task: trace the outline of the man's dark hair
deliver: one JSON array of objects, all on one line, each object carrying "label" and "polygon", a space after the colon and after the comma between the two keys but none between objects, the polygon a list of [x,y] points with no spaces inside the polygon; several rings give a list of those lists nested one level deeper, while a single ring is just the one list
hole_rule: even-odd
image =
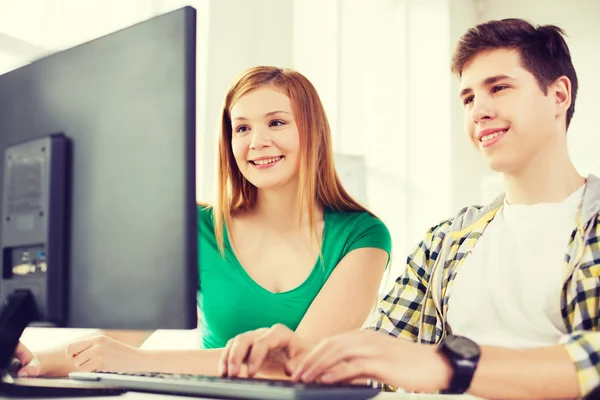
[{"label": "man's dark hair", "polygon": [[504,48],[517,50],[520,54],[522,66],[535,77],[542,91],[546,94],[549,86],[562,76],[568,77],[571,83],[571,103],[566,116],[566,124],[568,128],[574,113],[578,84],[576,72],[573,66],[569,49],[564,39],[565,32],[560,28],[554,25],[534,26],[525,20],[519,19],[502,19],[480,24],[468,30],[459,41],[452,59],[451,69],[454,74],[461,76],[465,64],[478,54],[485,51]]}]

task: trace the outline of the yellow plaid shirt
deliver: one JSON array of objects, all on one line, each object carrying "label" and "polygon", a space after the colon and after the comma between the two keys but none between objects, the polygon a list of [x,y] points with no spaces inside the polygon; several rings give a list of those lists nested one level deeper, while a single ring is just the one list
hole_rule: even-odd
[{"label": "yellow plaid shirt", "polygon": [[[450,330],[447,321],[448,302],[454,280],[463,262],[472,250],[490,222],[503,204],[504,196],[500,196],[491,204],[485,207],[475,206],[465,208],[454,218],[442,222],[429,230],[425,237],[408,257],[405,273],[397,279],[392,289],[379,303],[377,319],[369,328],[420,343],[437,344]],[[600,243],[600,178],[589,175],[577,224],[569,240],[564,261],[564,277],[560,305],[567,333],[559,343],[564,345],[576,366],[581,395],[585,396],[600,384]]]}]

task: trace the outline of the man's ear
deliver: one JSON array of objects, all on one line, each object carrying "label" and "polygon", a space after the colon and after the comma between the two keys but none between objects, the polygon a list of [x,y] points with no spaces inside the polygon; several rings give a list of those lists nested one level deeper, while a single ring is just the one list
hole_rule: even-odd
[{"label": "man's ear", "polygon": [[571,95],[571,83],[569,78],[565,76],[560,76],[548,89],[548,94],[554,98],[554,103],[556,107],[555,115],[558,116],[562,114],[566,114],[567,111],[571,105],[572,98]]}]

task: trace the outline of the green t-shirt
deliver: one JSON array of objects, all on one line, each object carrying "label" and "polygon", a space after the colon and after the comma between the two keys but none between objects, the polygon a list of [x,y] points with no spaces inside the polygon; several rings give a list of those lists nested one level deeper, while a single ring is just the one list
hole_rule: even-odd
[{"label": "green t-shirt", "polygon": [[243,332],[281,323],[295,331],[304,315],[335,267],[345,255],[354,249],[367,247],[380,248],[391,254],[391,239],[388,229],[380,220],[365,212],[343,213],[325,210],[322,246],[323,264],[318,260],[307,279],[295,289],[280,293],[273,293],[263,288],[252,279],[240,264],[231,247],[226,229],[224,233],[225,252],[223,257],[218,249],[214,232],[212,209],[198,207],[199,278],[200,284],[198,293],[199,323],[203,347],[208,349],[224,347],[228,340]]}]

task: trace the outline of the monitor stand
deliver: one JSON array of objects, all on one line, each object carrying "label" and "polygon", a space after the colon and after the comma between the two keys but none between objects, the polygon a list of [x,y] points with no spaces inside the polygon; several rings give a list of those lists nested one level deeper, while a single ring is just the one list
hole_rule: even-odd
[{"label": "monitor stand", "polygon": [[26,327],[37,318],[38,310],[32,293],[28,290],[16,290],[8,296],[0,308],[0,396],[35,398],[98,396],[120,395],[125,392],[123,389],[86,385],[66,379],[62,380],[39,378],[16,378],[16,373],[20,367],[20,363],[15,359],[14,354],[20,338]]}]

